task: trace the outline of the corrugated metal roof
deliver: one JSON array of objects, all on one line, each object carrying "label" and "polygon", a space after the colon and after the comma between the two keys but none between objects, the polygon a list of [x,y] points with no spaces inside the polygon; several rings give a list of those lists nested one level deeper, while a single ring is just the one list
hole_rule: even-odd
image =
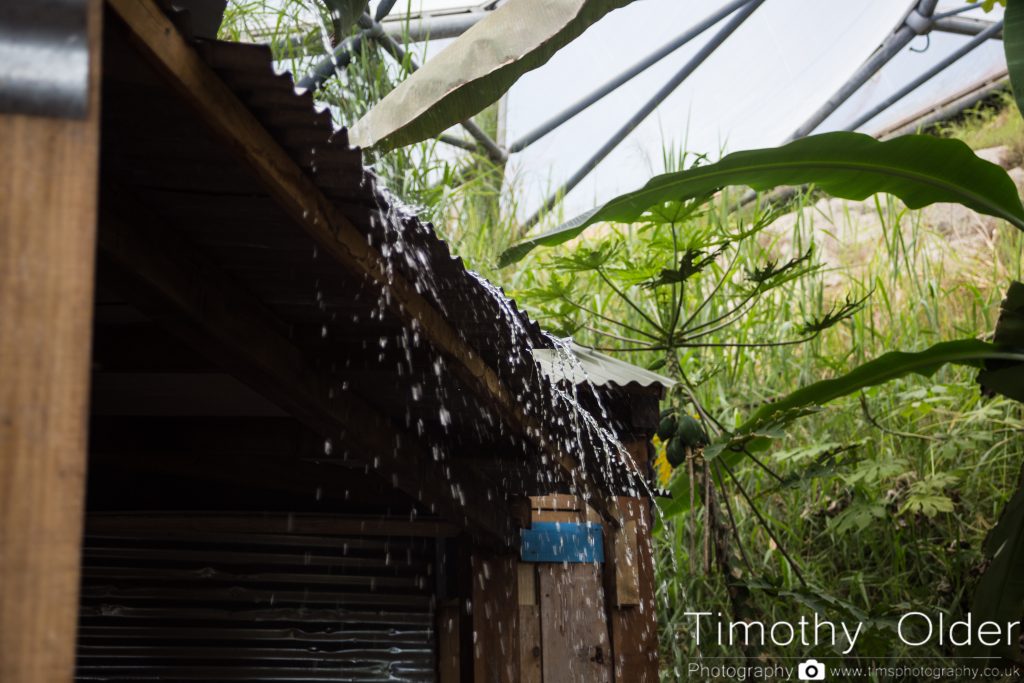
[{"label": "corrugated metal roof", "polygon": [[[470,459],[511,492],[517,486],[511,468],[523,465],[520,484],[528,492],[537,485],[536,462],[521,459],[536,454],[534,445],[512,432],[445,367],[435,349],[424,343],[381,303],[386,293],[372,282],[346,270],[324,254],[226,148],[208,132],[150,68],[113,40],[105,55],[103,169],[105,184],[149,210],[166,228],[260,300],[323,372],[323,382],[367,403],[430,449]],[[600,435],[587,427],[578,432],[571,426],[592,424],[592,420],[560,419],[587,409],[556,391],[534,363],[529,349],[552,344],[540,327],[494,287],[466,268],[429,224],[404,209],[363,164],[360,150],[349,147],[345,130],[334,130],[329,114],[317,110],[309,93],[297,94],[290,75],[275,73],[269,48],[216,41],[194,41],[199,54],[307,174],[328,200],[357,227],[374,247],[393,254],[387,265],[422,289],[422,296],[444,315],[468,345],[490,365],[527,414],[547,425],[565,450],[600,452]],[[636,408],[648,399],[629,396],[606,412],[609,421],[631,435],[648,432],[650,419]],[[610,358],[591,373],[595,379],[651,381],[643,374],[609,374],[612,368],[632,367]],[[616,474],[594,463],[592,476],[606,490],[617,490]]]},{"label": "corrugated metal roof", "polygon": [[588,381],[598,386],[617,385],[623,387],[635,383],[645,387],[658,385],[670,390],[677,382],[672,379],[632,364],[620,360],[590,348],[582,346],[571,340],[564,347],[549,349],[533,349],[533,355],[545,376],[555,381],[569,381],[575,384],[580,384]]}]

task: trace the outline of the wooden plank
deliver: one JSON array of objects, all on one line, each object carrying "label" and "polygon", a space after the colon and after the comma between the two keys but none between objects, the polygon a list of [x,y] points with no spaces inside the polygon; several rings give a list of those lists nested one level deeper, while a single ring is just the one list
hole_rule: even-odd
[{"label": "wooden plank", "polygon": [[439,683],[461,683],[460,652],[460,601],[456,599],[447,601],[437,607],[437,635]]},{"label": "wooden plank", "polygon": [[549,495],[531,496],[530,501],[533,509],[538,510],[578,511],[582,508],[583,504],[581,500],[578,496],[566,494],[547,494]]},{"label": "wooden plank", "polygon": [[221,514],[190,515],[175,513],[162,515],[156,514],[90,514],[87,526],[89,533],[101,534],[138,532],[144,530],[151,532],[189,532],[243,534],[285,534],[289,535],[374,536],[427,538],[454,537],[459,529],[451,523],[431,520],[415,521],[382,517],[352,517],[339,515],[285,514],[271,514],[261,517],[251,515]]},{"label": "wooden plank", "polygon": [[[120,293],[158,322],[299,420],[321,434],[346,434],[346,447],[362,449],[378,458],[378,471],[400,489],[454,521],[464,524],[486,543],[506,547],[512,543],[511,521],[503,506],[494,503],[502,498],[493,485],[465,466],[452,462],[437,462],[410,436],[401,437],[401,430],[354,395],[330,392],[330,380],[283,331],[285,327],[262,303],[153,216],[135,208],[125,209],[125,200],[105,199],[99,239],[103,267]],[[117,209],[143,218],[132,225],[109,212]],[[452,492],[452,482],[458,483],[461,495]]]},{"label": "wooden plank", "polygon": [[559,511],[533,511],[531,515],[531,524],[537,522],[572,523],[578,524],[582,521],[582,517],[579,512]]},{"label": "wooden plank", "polygon": [[[167,79],[173,88],[193,107],[215,135],[223,139],[288,214],[329,253],[351,271],[367,277],[389,291],[387,303],[393,313],[410,325],[415,324],[424,337],[448,359],[451,370],[473,394],[493,408],[515,431],[537,445],[539,451],[546,451],[561,441],[549,433],[549,428],[527,413],[494,371],[462,338],[455,327],[417,291],[415,286],[387,267],[378,251],[368,243],[364,235],[336,208],[222,80],[189,45],[153,0],[106,0],[125,23],[138,48]],[[570,454],[556,451],[552,454],[566,483],[576,483],[577,460]],[[617,525],[617,517],[590,482],[583,483],[608,522]]]},{"label": "wooden plank", "polygon": [[640,595],[638,528],[638,520],[628,520],[621,529],[610,532],[612,551],[608,558],[612,565],[612,570],[614,577],[614,599],[613,603],[615,607],[637,606],[641,604]]},{"label": "wooden plank", "polygon": [[473,587],[472,603],[474,683],[520,683],[519,663],[518,586],[519,576],[517,558],[506,555],[473,555],[471,564]]},{"label": "wooden plank", "polygon": [[521,683],[541,683],[542,675],[540,609],[537,593],[537,566],[529,563],[518,563],[518,595],[519,655],[520,677]]},{"label": "wooden plank", "polygon": [[539,496],[532,496],[528,498],[530,507],[529,523],[538,522],[558,522],[581,523],[585,521],[598,524],[602,523],[601,515],[591,507],[585,504],[579,496],[567,494],[550,494]]},{"label": "wooden plank", "polygon": [[543,683],[609,683],[611,679],[611,655],[600,566],[592,564],[538,564],[540,595],[540,610],[542,642]]},{"label": "wooden plank", "polygon": [[22,683],[58,683],[72,680],[78,603],[79,565],[86,458],[86,428],[96,225],[96,182],[98,174],[100,3],[92,0],[87,8],[87,28],[90,57],[90,83],[86,119],[76,120],[0,114],[0,265],[0,521],[0,680]]},{"label": "wooden plank", "polygon": [[517,569],[518,585],[517,589],[518,599],[519,606],[535,606],[538,604],[537,593],[537,587],[536,566],[531,563],[517,563]]},{"label": "wooden plank", "polygon": [[[645,499],[619,497],[616,503],[623,516],[623,529],[635,528],[637,546],[632,564],[636,577],[636,604],[626,604],[612,607],[609,612],[608,622],[611,636],[615,683],[656,683],[658,679],[658,644],[654,586],[655,580],[653,550],[651,543],[651,525],[650,502]],[[608,567],[611,582],[618,584],[618,565]],[[608,540],[610,532],[606,530],[606,543],[613,542]]]},{"label": "wooden plank", "polygon": [[539,605],[521,605],[518,610],[519,620],[519,655],[520,677],[521,683],[541,683],[543,679],[541,637],[540,610]]}]

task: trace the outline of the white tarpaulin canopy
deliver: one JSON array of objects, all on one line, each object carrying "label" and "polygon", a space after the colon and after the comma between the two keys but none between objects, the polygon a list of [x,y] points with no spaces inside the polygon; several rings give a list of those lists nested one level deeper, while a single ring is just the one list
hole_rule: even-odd
[{"label": "white tarpaulin canopy", "polygon": [[[650,175],[663,171],[663,151],[683,149],[716,158],[726,151],[780,144],[845,82],[897,26],[915,3],[892,0],[768,0],[567,196],[562,209],[566,217],[584,211],[598,202],[641,185]],[[678,0],[640,0],[610,13],[545,64],[521,78],[507,95],[506,140],[515,140],[726,4],[726,0],[687,3]],[[518,185],[521,214],[528,215],[576,170],[715,33],[723,21],[510,159],[509,178]],[[819,127],[818,131],[841,129],[971,39],[966,36],[935,31],[916,38]],[[1000,40],[989,40],[861,128],[873,133],[979,82],[995,78],[1006,68]],[[414,0],[406,6],[409,13],[467,5],[466,0]],[[973,9],[958,16],[998,20],[1002,12]],[[936,13],[965,8],[962,0],[940,0]],[[425,60],[451,41],[439,39],[425,46]],[[400,1],[391,15],[403,12]]]}]

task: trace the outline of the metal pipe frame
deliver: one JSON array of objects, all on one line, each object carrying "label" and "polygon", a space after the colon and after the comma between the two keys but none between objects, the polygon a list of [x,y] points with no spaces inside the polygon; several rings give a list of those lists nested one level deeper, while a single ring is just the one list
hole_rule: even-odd
[{"label": "metal pipe frame", "polygon": [[955,51],[935,64],[908,84],[879,103],[847,126],[847,130],[856,130],[883,112],[913,91],[1001,31],[1003,22],[999,21],[993,24]]},{"label": "metal pipe frame", "polygon": [[519,152],[546,135],[647,69],[681,47],[706,30],[753,0],[734,0],[646,57],[621,73],[588,95],[519,138],[509,146],[509,153]]},{"label": "metal pipe frame", "polygon": [[[936,18],[933,23],[933,30],[937,30],[943,32],[971,36],[978,35],[992,26],[996,22],[970,17],[949,16]],[[1002,31],[1000,30],[997,34],[989,36],[991,38],[1002,39]]]},{"label": "metal pipe frame", "polygon": [[985,2],[976,2],[964,5],[963,5],[954,9],[937,14],[933,14],[932,19],[937,20],[954,16],[960,15],[964,13],[975,9],[982,8],[985,4]]},{"label": "metal pipe frame", "polygon": [[557,191],[553,193],[525,223],[523,229],[528,229],[534,225],[566,194],[570,191],[584,178],[676,89],[690,75],[750,17],[765,0],[752,0],[737,11],[725,25],[660,89],[597,150]]},{"label": "metal pipe frame", "polygon": [[397,0],[382,0],[375,11],[374,20],[378,22],[382,21],[391,11],[397,2]]},{"label": "metal pipe frame", "polygon": [[459,37],[486,16],[490,11],[481,10],[450,15],[419,18],[413,21],[405,20],[391,20],[382,24],[386,33],[393,37],[406,40],[411,43]]},{"label": "metal pipe frame", "polygon": [[311,90],[319,89],[322,85],[338,71],[346,68],[351,62],[353,54],[359,51],[368,35],[364,30],[342,41],[331,54],[316,64],[310,72],[296,83],[296,87]]},{"label": "metal pipe frame", "polygon": [[875,137],[881,140],[886,140],[903,135],[912,134],[936,124],[954,117],[1001,91],[1005,91],[1009,86],[1007,72],[1004,70],[993,78],[987,80],[971,90],[942,104],[904,124],[874,133]]},{"label": "metal pipe frame", "polygon": [[822,106],[787,138],[787,142],[809,135],[847,100],[869,79],[916,37],[925,33],[930,29],[935,8],[938,0],[919,0],[914,9],[910,11],[898,29],[885,40],[882,44]]},{"label": "metal pipe frame", "polygon": [[[566,194],[573,189],[644,120],[760,6],[764,0],[734,0],[584,97],[513,142],[507,149],[493,140],[471,120],[460,122],[473,141],[449,134],[439,136],[440,142],[471,151],[481,149],[496,163],[506,162],[509,155],[525,149],[731,14],[733,18],[652,97],[629,119],[567,180],[541,206],[524,224],[524,228],[532,227]],[[916,37],[935,30],[974,36],[972,40],[863,115],[846,128],[852,130],[860,127],[985,41],[1002,36],[1002,22],[991,22],[958,15],[981,4],[976,3],[935,15],[937,0],[919,0],[901,24],[830,98],[806,121],[790,135],[787,141],[808,135],[833,113],[868,80]],[[383,0],[373,18],[366,14],[359,19],[360,33],[344,41],[297,84],[301,87],[318,88],[339,69],[345,68],[366,39],[371,39],[400,62],[407,61],[414,72],[420,66],[395,38],[400,35],[411,42],[425,39],[455,37],[477,23],[491,8],[455,14],[421,18],[415,30],[406,19],[381,23],[397,0]]]}]

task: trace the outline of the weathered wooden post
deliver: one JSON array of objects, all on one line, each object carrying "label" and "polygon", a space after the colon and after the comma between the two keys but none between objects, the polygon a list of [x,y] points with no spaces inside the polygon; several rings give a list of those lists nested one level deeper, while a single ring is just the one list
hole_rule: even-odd
[{"label": "weathered wooden post", "polygon": [[4,154],[0,171],[0,680],[21,683],[60,683],[73,677],[86,454],[86,432],[97,204],[101,3],[97,0],[7,3],[0,7],[0,23],[6,27],[0,45],[0,144]]}]

